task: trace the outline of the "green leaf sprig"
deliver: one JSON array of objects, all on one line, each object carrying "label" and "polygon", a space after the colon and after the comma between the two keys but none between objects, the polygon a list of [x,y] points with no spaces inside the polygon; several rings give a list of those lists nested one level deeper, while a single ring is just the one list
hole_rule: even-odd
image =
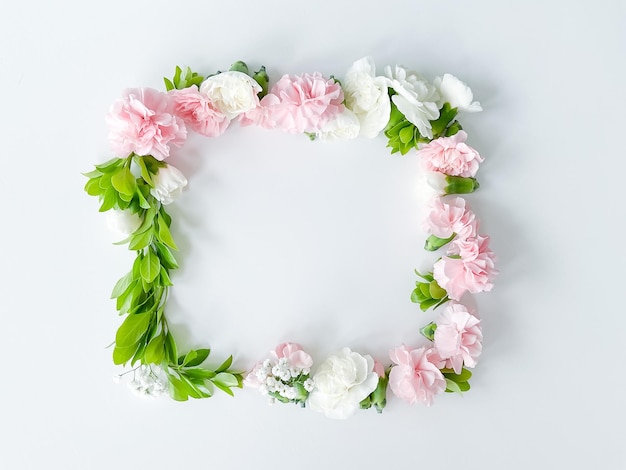
[{"label": "green leaf sprig", "polygon": [[416,275],[420,277],[423,281],[416,281],[416,287],[411,294],[411,301],[414,303],[418,303],[422,311],[426,311],[430,308],[436,308],[449,300],[449,298],[445,289],[441,288],[433,276],[432,272],[422,274],[415,270]]},{"label": "green leaf sprig", "polygon": [[[213,396],[215,387],[233,396],[232,388],[242,388],[242,373],[231,369],[232,355],[217,368],[201,367],[202,363],[209,357],[210,349],[193,349],[182,356],[178,356],[178,347],[169,327],[165,314],[165,307],[169,290],[173,286],[169,272],[179,267],[173,252],[178,249],[170,230],[172,220],[165,208],[149,191],[155,186],[154,180],[160,169],[167,165],[150,156],[140,156],[132,154],[125,158],[117,158],[96,166],[94,170],[85,175],[89,178],[84,188],[88,194],[100,198],[100,212],[111,210],[126,210],[138,215],[142,221],[140,226],[126,239],[117,244],[128,244],[128,248],[137,253],[130,271],[116,282],[111,295],[116,302],[116,309],[125,318],[116,333],[113,360],[118,365],[134,364],[148,365],[153,364],[162,368],[168,378],[170,395],[176,400],[183,401],[189,398],[205,398]],[[174,84],[179,87],[183,80],[195,80],[198,76],[189,71],[182,80],[179,72],[174,78]]]}]

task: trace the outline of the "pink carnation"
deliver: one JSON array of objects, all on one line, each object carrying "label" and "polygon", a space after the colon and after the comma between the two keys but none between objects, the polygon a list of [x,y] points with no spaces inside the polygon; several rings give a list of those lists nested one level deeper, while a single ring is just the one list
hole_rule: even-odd
[{"label": "pink carnation", "polygon": [[470,238],[454,240],[448,253],[454,257],[444,256],[433,265],[433,275],[438,284],[447,291],[449,297],[454,300],[459,300],[466,291],[475,293],[492,290],[493,285],[491,281],[497,273],[494,266],[494,253],[489,250],[489,237],[478,236]]},{"label": "pink carnation", "polygon": [[437,326],[434,336],[434,346],[441,359],[445,360],[445,367],[454,370],[457,374],[461,373],[463,365],[474,368],[482,350],[482,333],[479,319],[470,313],[464,305],[456,303],[450,303],[440,315],[436,322]]},{"label": "pink carnation", "polygon": [[389,375],[389,386],[395,395],[410,404],[421,402],[429,406],[432,404],[434,396],[444,391],[446,387],[446,382],[439,368],[430,360],[430,356],[434,353],[433,349],[422,348],[409,350],[403,345],[389,351],[390,357],[394,364]]},{"label": "pink carnation", "polygon": [[301,345],[294,343],[281,343],[270,353],[276,361],[277,359],[286,358],[289,360],[289,364],[292,368],[303,369],[309,369],[313,366],[313,361],[310,355],[303,351]]},{"label": "pink carnation", "polygon": [[209,137],[214,137],[222,135],[228,127],[230,122],[228,118],[215,107],[208,96],[198,91],[198,87],[195,84],[191,87],[178,90],[171,90],[169,93],[174,101],[174,110],[175,114],[184,120],[184,123],[200,134]]},{"label": "pink carnation", "polygon": [[427,170],[438,172],[453,176],[474,177],[478,169],[480,163],[483,159],[476,150],[466,144],[467,132],[460,131],[451,137],[441,137],[434,140],[420,149],[417,153],[422,159],[424,165]]},{"label": "pink carnation", "polygon": [[444,239],[451,237],[456,232],[457,238],[462,239],[476,236],[477,222],[475,215],[468,207],[464,198],[459,197],[443,198],[437,197],[431,203],[431,210],[426,219],[426,229],[435,236]]},{"label": "pink carnation", "polygon": [[138,89],[127,89],[124,93],[123,98],[115,101],[106,117],[106,121],[110,128],[109,137],[113,150],[120,156],[127,156],[132,153],[143,156],[150,155],[159,160],[163,160],[169,156],[170,145],[181,147],[187,136],[185,125],[182,119],[174,115],[173,103],[167,94],[158,91],[150,88],[142,88]]},{"label": "pink carnation", "polygon": [[328,122],[343,112],[344,107],[342,103],[344,99],[343,91],[338,83],[331,79],[327,79],[317,72],[313,74],[304,74],[300,76],[284,75],[272,88],[270,92],[260,101],[260,106],[246,113],[240,122],[244,125],[255,124],[269,129],[278,128],[291,133],[317,133]]}]

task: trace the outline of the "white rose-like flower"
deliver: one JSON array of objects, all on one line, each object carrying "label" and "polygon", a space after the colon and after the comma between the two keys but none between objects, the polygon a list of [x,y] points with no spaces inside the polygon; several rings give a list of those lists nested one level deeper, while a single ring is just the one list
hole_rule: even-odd
[{"label": "white rose-like flower", "polygon": [[144,220],[136,213],[134,213],[129,210],[122,210],[114,209],[107,212],[107,226],[120,240],[124,239],[137,230]]},{"label": "white rose-like flower", "polygon": [[438,76],[434,80],[434,84],[438,91],[440,96],[438,103],[440,109],[446,101],[452,108],[456,108],[460,111],[475,112],[483,111],[479,101],[473,101],[473,94],[469,86],[451,74],[444,74],[443,78]]},{"label": "white rose-like flower", "polygon": [[179,197],[183,189],[187,185],[187,181],[184,176],[178,169],[171,165],[168,165],[164,167],[160,167],[158,172],[153,178],[154,187],[150,189],[150,193],[158,200],[165,205],[172,203],[175,199]]},{"label": "white rose-like flower", "polygon": [[214,106],[230,120],[239,115],[257,107],[259,103],[258,93],[262,91],[261,86],[252,78],[244,73],[236,71],[227,71],[209,77],[200,85],[200,93],[207,95]]},{"label": "white rose-like flower", "polygon": [[419,77],[416,73],[408,71],[402,67],[396,66],[392,71],[391,67],[387,66],[385,72],[390,81],[389,85],[398,94],[392,95],[392,100],[398,109],[406,118],[410,122],[416,126],[422,136],[432,138],[432,128],[430,121],[439,118],[439,95],[436,88],[424,80]]},{"label": "white rose-like flower", "polygon": [[308,404],[312,410],[325,413],[328,418],[345,419],[353,415],[359,408],[359,403],[377,388],[379,376],[374,372],[374,360],[368,355],[363,356],[344,347],[339,353],[329,356],[319,367],[313,378],[315,386],[308,399]]},{"label": "white rose-like flower", "polygon": [[333,119],[325,123],[317,135],[321,140],[328,141],[350,139],[356,138],[359,134],[360,125],[359,120],[353,112],[344,107],[344,111]]},{"label": "white rose-like flower", "polygon": [[372,58],[365,57],[353,63],[346,75],[343,86],[347,108],[353,111],[360,123],[360,135],[369,138],[374,138],[383,130],[389,121],[391,110],[390,99],[388,93],[388,79],[382,76],[376,77],[375,72],[375,66]]}]

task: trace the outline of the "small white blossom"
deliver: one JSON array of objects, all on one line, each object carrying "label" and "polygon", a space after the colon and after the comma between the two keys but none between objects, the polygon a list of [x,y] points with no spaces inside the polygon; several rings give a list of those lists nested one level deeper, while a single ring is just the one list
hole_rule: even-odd
[{"label": "small white blossom", "polygon": [[314,388],[315,385],[313,379],[309,378],[303,384],[303,386],[307,392],[312,392]]},{"label": "small white blossom", "polygon": [[159,367],[142,365],[134,371],[134,379],[129,384],[129,386],[134,393],[140,396],[154,398],[158,397],[164,394],[167,388],[167,380],[164,376],[163,372]]}]

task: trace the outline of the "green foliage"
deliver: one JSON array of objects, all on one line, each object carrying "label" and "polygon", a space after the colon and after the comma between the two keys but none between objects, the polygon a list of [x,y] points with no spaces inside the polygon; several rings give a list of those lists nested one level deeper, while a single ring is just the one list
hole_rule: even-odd
[{"label": "green foliage", "polygon": [[437,325],[433,322],[431,322],[420,330],[420,333],[425,337],[431,341],[435,340],[434,339],[434,335],[437,328]]},{"label": "green foliage", "polygon": [[471,177],[452,176],[448,175],[445,177],[447,185],[444,189],[445,194],[466,194],[471,193],[477,190],[480,186],[478,182],[475,178]]},{"label": "green foliage", "polygon": [[416,270],[415,272],[423,281],[416,281],[416,287],[411,294],[411,302],[419,304],[422,311],[426,311],[430,308],[436,308],[449,300],[446,291],[438,285],[431,272],[422,275]]},{"label": "green foliage", "polygon": [[389,368],[385,370],[385,377],[379,377],[377,388],[369,395],[365,399],[360,402],[360,409],[370,409],[373,405],[378,413],[382,413],[382,412],[386,405],[386,396],[389,379],[389,373],[390,369]]},{"label": "green foliage", "polygon": [[267,74],[265,66],[263,66],[251,76],[261,87],[262,91],[258,95],[259,98],[263,98],[268,92],[269,88],[269,75]]},{"label": "green foliage", "polygon": [[404,155],[414,148],[417,149],[419,143],[430,141],[426,138],[423,138],[416,127],[406,119],[406,118],[397,108],[392,101],[391,108],[390,119],[384,131],[385,135],[389,140],[387,147],[390,147],[392,154],[399,152]]},{"label": "green foliage", "polygon": [[442,369],[441,371],[446,381],[446,392],[451,393],[462,393],[468,391],[470,388],[469,380],[473,374],[467,369],[462,367],[461,373],[457,374],[451,369]]},{"label": "green foliage", "polygon": [[430,235],[427,239],[425,243],[424,249],[428,251],[435,251],[448,243],[453,240],[457,233],[453,233],[449,238],[439,238],[434,235]]},{"label": "green foliage", "polygon": [[182,89],[190,87],[194,85],[198,86],[204,81],[204,77],[195,72],[190,69],[190,67],[186,67],[184,75],[183,74],[183,70],[178,66],[176,66],[174,75],[172,80],[164,77],[164,81],[167,92],[174,89]]}]

